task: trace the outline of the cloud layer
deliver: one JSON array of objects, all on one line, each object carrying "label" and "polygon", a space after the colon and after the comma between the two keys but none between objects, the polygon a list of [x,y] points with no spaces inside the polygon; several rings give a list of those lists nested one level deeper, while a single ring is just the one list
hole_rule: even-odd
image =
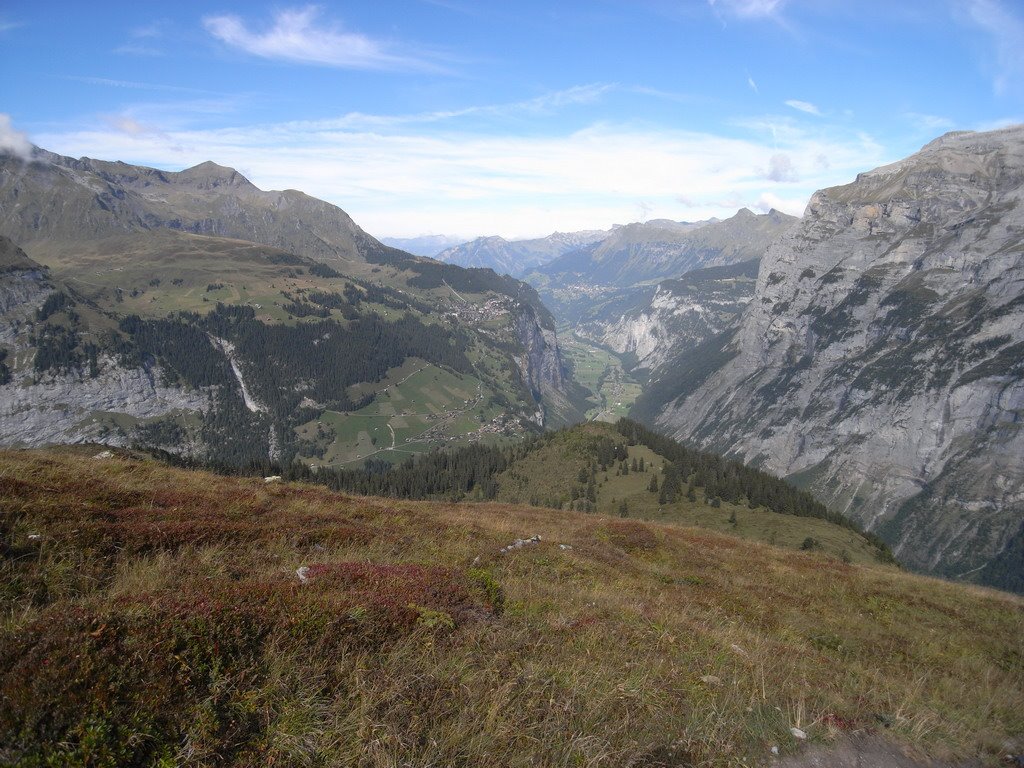
[{"label": "cloud layer", "polygon": [[[691,219],[730,215],[739,207],[776,208],[799,215],[814,189],[850,180],[857,172],[891,159],[869,137],[808,129],[784,118],[753,120],[735,129],[736,136],[602,122],[578,130],[534,136],[477,130],[463,121],[430,115],[346,115],[335,119],[216,129],[158,128],[142,120],[111,117],[91,130],[37,136],[38,144],[62,153],[141,162],[175,170],[210,159],[236,167],[264,189],[297,188],[340,205],[368,230],[377,235],[410,236],[441,231],[467,235],[534,236],[560,230],[599,228],[635,220],[642,210],[656,218]],[[533,109],[569,98],[587,98],[597,86],[588,86],[522,103],[479,110]]]}]

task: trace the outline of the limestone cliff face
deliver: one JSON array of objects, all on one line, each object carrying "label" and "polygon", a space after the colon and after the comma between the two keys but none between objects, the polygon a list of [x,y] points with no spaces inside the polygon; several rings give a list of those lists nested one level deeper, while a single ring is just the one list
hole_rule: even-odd
[{"label": "limestone cliff face", "polygon": [[532,419],[540,426],[548,425],[552,422],[574,421],[575,410],[570,402],[564,364],[554,328],[549,319],[541,318],[531,305],[521,303],[513,314],[515,334],[522,347],[522,354],[515,357],[522,377],[538,405],[538,410]]},{"label": "limestone cliff face", "polygon": [[[32,324],[36,312],[55,290],[41,267],[30,260],[6,238],[0,238],[0,320],[0,341],[8,354],[1,360],[11,379],[0,387],[0,446],[35,447],[58,443],[96,442],[124,446],[132,443],[132,423],[176,413],[200,413],[212,407],[210,390],[188,390],[163,383],[162,372],[158,366],[123,367],[111,356],[99,357],[95,372],[78,370],[42,374],[32,368],[36,350],[31,340]],[[5,258],[4,248],[16,253],[18,258]]]},{"label": "limestone cliff face", "polygon": [[[126,447],[132,443],[131,430],[114,426],[101,415],[112,414],[142,420],[158,418],[174,413],[201,412],[211,408],[211,392],[201,390],[188,390],[163,384],[160,368],[125,368],[108,358],[100,361],[100,373],[95,377],[79,372],[38,376],[26,371],[17,374],[12,382],[0,388],[0,434],[4,446],[35,447],[53,444],[96,442]],[[179,446],[180,450],[187,452],[187,446]]]},{"label": "limestone cliff face", "polygon": [[759,261],[755,259],[736,265],[695,270],[678,279],[663,281],[652,290],[637,293],[634,305],[609,317],[606,312],[585,318],[576,326],[576,333],[606,346],[621,354],[632,354],[637,368],[654,370],[690,351],[706,340],[724,331],[734,323],[753,295]]},{"label": "limestone cliff face", "polygon": [[721,366],[674,400],[669,399],[656,421],[674,436],[751,461],[805,483],[832,506],[885,535],[901,559],[913,567],[952,576],[979,575],[993,583],[1009,583],[990,572],[992,563],[1020,546],[1024,500],[1024,126],[990,133],[945,135],[906,160],[860,175],[854,183],[815,193],[800,224],[775,243],[763,259],[754,296],[727,348],[720,351]]},{"label": "limestone cliff face", "polygon": [[17,269],[0,273],[0,343],[10,344],[14,342],[22,326],[31,319],[32,314],[53,291],[42,268],[36,266],[26,269]]}]

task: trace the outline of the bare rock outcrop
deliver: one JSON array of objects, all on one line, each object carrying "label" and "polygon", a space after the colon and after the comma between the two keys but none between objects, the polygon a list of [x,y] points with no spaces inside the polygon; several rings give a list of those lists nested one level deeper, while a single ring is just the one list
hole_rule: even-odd
[{"label": "bare rock outcrop", "polygon": [[940,138],[906,160],[862,174],[849,185],[818,191],[811,200],[801,223],[776,242],[764,257],[754,296],[730,342],[718,351],[718,368],[664,406],[657,422],[674,436],[757,464],[809,486],[825,502],[887,537],[902,561],[916,568],[949,576],[964,576],[1018,589],[1024,588],[1023,564],[1013,562],[1024,534],[1024,177],[1024,126],[987,133],[953,133]]}]

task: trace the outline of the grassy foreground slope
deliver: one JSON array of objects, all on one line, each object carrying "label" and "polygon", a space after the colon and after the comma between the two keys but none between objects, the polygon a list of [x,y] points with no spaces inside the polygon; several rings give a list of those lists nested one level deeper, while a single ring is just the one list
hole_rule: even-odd
[{"label": "grassy foreground slope", "polygon": [[[792,726],[823,742],[851,729],[874,729],[936,756],[980,755],[995,765],[1007,738],[1024,734],[1024,602],[1011,596],[744,541],[707,531],[589,514],[497,504],[449,504],[344,496],[317,487],[222,477],[125,457],[92,458],[93,450],[0,452],[0,763],[20,765],[516,765],[563,766],[746,765],[768,763],[773,744],[784,753],[797,749]],[[537,534],[541,542],[499,553],[511,541]]]}]

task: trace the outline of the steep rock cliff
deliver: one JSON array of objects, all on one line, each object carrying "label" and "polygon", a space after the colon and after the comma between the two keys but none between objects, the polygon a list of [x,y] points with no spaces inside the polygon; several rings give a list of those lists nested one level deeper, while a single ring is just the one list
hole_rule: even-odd
[{"label": "steep rock cliff", "polygon": [[580,321],[575,330],[577,334],[595,341],[621,354],[631,354],[636,368],[654,370],[725,330],[735,321],[752,297],[760,261],[755,259],[735,265],[695,270],[676,280],[664,280],[655,287],[652,296],[650,290],[636,292],[634,304],[619,314],[599,310]]},{"label": "steep rock cliff", "polygon": [[572,388],[565,375],[565,367],[553,322],[549,316],[543,316],[530,305],[522,303],[514,314],[515,335],[522,346],[523,352],[515,358],[522,377],[538,404],[538,410],[533,419],[539,426],[550,426],[579,420],[579,409],[572,399]]},{"label": "steep rock cliff", "polygon": [[800,224],[774,244],[763,260],[755,294],[736,332],[715,352],[717,368],[665,403],[656,422],[678,438],[749,460],[805,483],[832,506],[885,535],[902,561],[918,569],[1013,586],[1023,564],[1007,562],[1004,553],[1019,550],[1024,504],[1024,303],[1024,127],[988,133],[952,133],[937,140],[909,159],[859,175],[855,183],[815,193]]}]

